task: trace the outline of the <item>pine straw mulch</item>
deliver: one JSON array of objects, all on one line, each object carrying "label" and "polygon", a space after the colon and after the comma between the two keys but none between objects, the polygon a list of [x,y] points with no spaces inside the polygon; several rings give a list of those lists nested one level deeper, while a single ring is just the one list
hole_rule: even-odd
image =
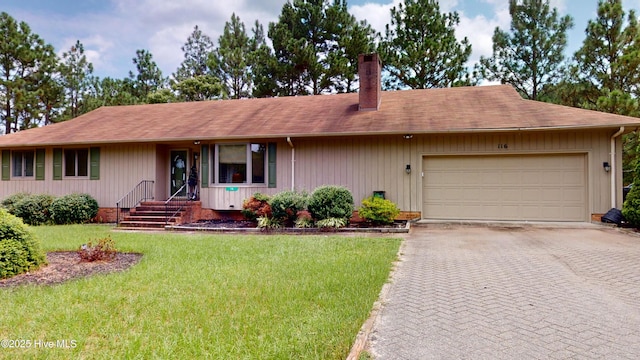
[{"label": "pine straw mulch", "polygon": [[114,272],[123,271],[138,263],[143,254],[135,253],[117,253],[115,259],[108,261],[81,262],[78,254],[74,251],[57,251],[47,253],[47,264],[34,271],[18,275],[5,279],[0,279],[0,288],[6,288],[24,285],[53,285],[62,283],[70,280],[87,277],[97,274],[106,274]]}]

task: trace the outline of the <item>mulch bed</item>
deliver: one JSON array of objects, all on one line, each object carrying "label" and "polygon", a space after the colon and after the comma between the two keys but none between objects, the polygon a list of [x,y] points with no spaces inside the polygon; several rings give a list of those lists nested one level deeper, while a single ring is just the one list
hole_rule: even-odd
[{"label": "mulch bed", "polygon": [[[248,228],[257,228],[257,224],[254,222],[246,220],[235,220],[226,219],[222,220],[203,220],[193,223],[180,225],[186,227],[213,228],[239,229]],[[388,229],[403,228],[406,226],[406,221],[397,221],[392,224],[386,225],[376,225],[374,226],[365,222],[354,222],[350,223],[348,228],[362,229],[371,228],[390,228]]]},{"label": "mulch bed", "polygon": [[74,279],[86,277],[97,274],[105,274],[119,271],[123,271],[138,263],[143,254],[135,253],[117,253],[115,259],[108,261],[81,262],[78,254],[74,251],[61,251],[59,252],[49,252],[46,256],[48,264],[34,271],[14,276],[10,278],[0,280],[0,288],[5,288],[23,285],[53,285],[62,283]]}]

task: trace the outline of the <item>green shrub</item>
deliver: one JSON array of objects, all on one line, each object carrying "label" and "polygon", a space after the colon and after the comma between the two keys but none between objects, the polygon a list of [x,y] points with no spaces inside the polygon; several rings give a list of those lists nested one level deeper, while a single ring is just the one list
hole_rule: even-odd
[{"label": "green shrub", "polygon": [[20,193],[16,193],[4,199],[1,204],[3,208],[5,208],[9,213],[14,214],[15,208],[14,209],[15,204],[31,194],[22,192]]},{"label": "green shrub", "polygon": [[334,218],[344,219],[347,224],[352,215],[354,207],[353,197],[350,191],[344,187],[338,186],[320,186],[314,190],[309,199],[308,204],[308,210],[316,221]]},{"label": "green shrub", "polygon": [[253,196],[243,201],[243,208],[241,212],[245,218],[251,221],[257,221],[258,218],[263,217],[271,217],[272,215],[271,207],[268,203],[270,199],[268,195],[259,193],[255,193]]},{"label": "green shrub", "polygon": [[293,225],[297,218],[298,212],[304,210],[307,204],[308,194],[306,193],[300,193],[293,191],[283,191],[272,196],[269,202],[273,217],[281,220],[282,223],[288,226]]},{"label": "green shrub", "polygon": [[51,205],[50,210],[53,221],[57,224],[72,224],[88,222],[96,216],[98,212],[98,203],[94,198],[87,194],[69,194],[55,199]]},{"label": "green shrub", "polygon": [[640,183],[634,183],[626,197],[622,210],[622,214],[627,222],[634,227],[639,228],[640,226]]},{"label": "green shrub", "polygon": [[369,222],[376,224],[388,224],[393,223],[394,219],[400,212],[399,208],[392,201],[373,196],[364,199],[358,213],[360,217]]},{"label": "green shrub", "polygon": [[117,252],[114,241],[110,237],[106,237],[98,240],[95,244],[91,241],[83,245],[77,250],[77,254],[78,254],[82,262],[106,261],[110,261],[116,258]]},{"label": "green shrub", "polygon": [[42,225],[51,221],[50,210],[51,205],[55,198],[54,196],[45,194],[37,194],[35,195],[29,195],[23,198],[14,204],[14,210],[13,214],[21,218],[26,224],[33,225]]},{"label": "green shrub", "polygon": [[5,278],[33,270],[46,263],[44,253],[41,251],[38,243],[22,220],[3,209],[0,209],[0,279]]}]

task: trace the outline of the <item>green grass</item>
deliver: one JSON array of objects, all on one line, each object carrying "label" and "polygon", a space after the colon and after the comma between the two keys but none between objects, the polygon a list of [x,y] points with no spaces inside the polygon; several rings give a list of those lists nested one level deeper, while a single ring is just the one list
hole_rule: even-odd
[{"label": "green grass", "polygon": [[158,359],[180,358],[247,359],[344,359],[388,276],[400,243],[400,239],[334,236],[226,235],[159,233],[152,234],[111,232],[108,226],[50,226],[33,228],[46,251],[78,248],[81,243],[109,235],[113,238],[119,250],[144,253],[141,262],[126,272],[96,276],[49,287],[31,286],[0,290],[0,339],[46,340],[76,340],[76,347],[68,349],[0,349],[0,358],[38,358],[55,359],[78,358],[119,359],[123,358]]}]

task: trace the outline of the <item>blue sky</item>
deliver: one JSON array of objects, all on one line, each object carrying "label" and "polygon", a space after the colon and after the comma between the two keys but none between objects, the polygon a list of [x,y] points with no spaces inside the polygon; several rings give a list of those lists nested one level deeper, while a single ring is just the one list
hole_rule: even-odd
[{"label": "blue sky", "polygon": [[[59,54],[68,50],[78,39],[83,43],[89,59],[94,65],[96,76],[122,78],[135,68],[132,62],[136,49],[149,49],[165,76],[171,75],[182,61],[183,55],[180,49],[196,24],[216,42],[231,14],[235,12],[250,30],[256,19],[267,28],[269,21],[276,21],[286,0],[236,0],[232,1],[196,0],[94,0],[73,1],[69,0],[0,0],[0,11],[5,11],[19,21],[24,21],[47,42],[53,45]],[[440,0],[441,11],[458,11],[461,21],[455,33],[459,38],[466,37],[471,41],[473,49],[471,63],[476,62],[480,56],[489,56],[491,52],[491,37],[496,26],[507,30],[511,21],[508,11],[508,0]],[[582,43],[587,21],[596,17],[597,0],[551,0],[551,4],[563,14],[570,14],[574,19],[575,26],[569,34],[569,53],[575,51]],[[368,21],[378,31],[383,32],[385,24],[389,22],[389,9],[403,0],[347,0],[350,12],[359,19]],[[640,0],[623,0],[625,12],[633,9],[640,13]]]}]

